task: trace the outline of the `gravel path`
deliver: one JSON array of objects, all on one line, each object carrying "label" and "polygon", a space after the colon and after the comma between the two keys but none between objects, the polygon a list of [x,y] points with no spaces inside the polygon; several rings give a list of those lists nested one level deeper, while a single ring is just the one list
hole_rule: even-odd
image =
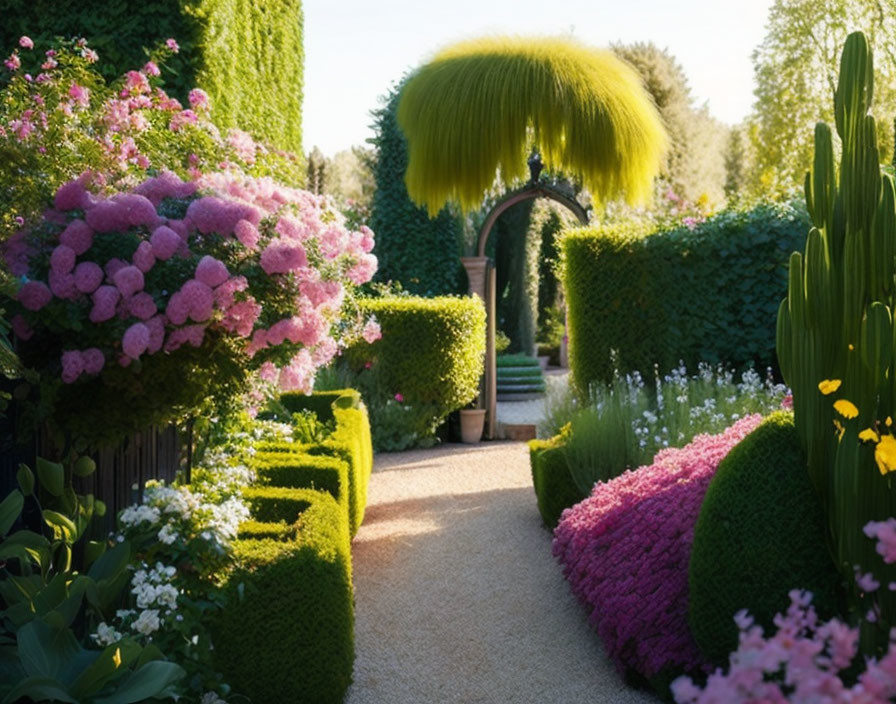
[{"label": "gravel path", "polygon": [[430,450],[378,455],[371,483],[366,518],[353,544],[354,580],[356,599],[356,663],[346,704],[497,704],[654,703],[655,697],[627,688],[603,654],[597,636],[589,629],[584,612],[573,599],[550,552],[550,535],[541,525],[530,480],[527,446],[522,443],[493,442],[476,445],[448,445]]}]

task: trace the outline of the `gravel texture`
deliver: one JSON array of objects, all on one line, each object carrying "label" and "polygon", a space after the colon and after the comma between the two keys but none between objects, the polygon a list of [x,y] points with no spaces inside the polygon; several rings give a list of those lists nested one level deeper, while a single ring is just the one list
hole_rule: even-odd
[{"label": "gravel texture", "polygon": [[448,445],[429,450],[377,455],[365,521],[354,541],[353,552],[356,605],[356,657],[354,679],[346,704],[453,704],[648,703],[658,701],[653,695],[627,688],[606,658],[583,610],[574,601],[550,552],[551,535],[540,524],[530,477],[527,446],[522,443],[496,442],[473,445]]}]

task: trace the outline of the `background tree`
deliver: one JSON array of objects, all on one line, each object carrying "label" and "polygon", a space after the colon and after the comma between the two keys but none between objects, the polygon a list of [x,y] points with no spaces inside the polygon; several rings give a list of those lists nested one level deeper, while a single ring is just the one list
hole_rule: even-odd
[{"label": "background tree", "polygon": [[306,169],[307,173],[306,188],[313,193],[320,195],[326,191],[329,167],[328,160],[316,145],[309,154],[307,158]]},{"label": "background tree", "polygon": [[753,54],[756,99],[750,120],[750,139],[756,155],[756,163],[750,174],[749,185],[753,194],[779,197],[801,189],[805,174],[812,162],[814,125],[821,120],[833,124],[833,96],[841,51],[848,34],[856,29],[866,32],[874,51],[875,69],[874,111],[878,118],[878,136],[882,156],[893,154],[893,117],[896,112],[896,3],[892,0],[776,0],[770,9],[766,37]]},{"label": "background tree", "polygon": [[674,57],[665,49],[661,49],[652,43],[636,43],[628,45],[618,44],[611,47],[614,53],[634,67],[641,76],[648,91],[653,98],[668,132],[670,145],[660,172],[660,179],[680,197],[694,203],[702,200],[714,204],[724,202],[726,174],[724,152],[727,137],[727,128],[709,115],[707,108],[695,106],[685,73]]}]

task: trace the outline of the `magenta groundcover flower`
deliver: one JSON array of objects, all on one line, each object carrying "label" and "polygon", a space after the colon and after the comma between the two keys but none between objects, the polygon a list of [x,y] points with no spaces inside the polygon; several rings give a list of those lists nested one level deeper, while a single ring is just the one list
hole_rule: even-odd
[{"label": "magenta groundcover flower", "polygon": [[694,529],[708,484],[720,463],[730,450],[762,421],[758,413],[742,419],[719,435],[699,435],[683,449],[669,448],[658,453],[652,465],[625,472],[621,476],[595,486],[590,497],[565,512],[555,531],[553,550],[576,597],[584,604],[608,654],[620,668],[652,678],[668,666],[692,672],[704,664],[688,627],[688,568]]}]

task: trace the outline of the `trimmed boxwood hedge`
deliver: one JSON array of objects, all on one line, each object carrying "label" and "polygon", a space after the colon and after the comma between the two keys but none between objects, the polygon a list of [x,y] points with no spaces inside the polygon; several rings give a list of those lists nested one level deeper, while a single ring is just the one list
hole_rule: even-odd
[{"label": "trimmed boxwood hedge", "polygon": [[[305,505],[298,517],[296,539],[238,539],[233,543],[237,569],[230,574],[223,589],[229,604],[212,623],[215,662],[235,691],[256,702],[287,702],[299,704],[340,704],[351,681],[354,653],[350,537],[343,510],[329,494],[310,490],[281,490],[293,492],[297,502]],[[276,533],[277,529],[254,524],[249,532],[258,535]]]},{"label": "trimmed boxwood hedge", "polygon": [[564,510],[573,506],[583,500],[585,496],[578,488],[569,470],[564,446],[565,442],[565,433],[546,440],[529,440],[531,474],[539,512],[546,527],[553,530],[556,526]]},{"label": "trimmed boxwood hedge", "polygon": [[738,629],[732,617],[745,608],[768,633],[772,631],[774,615],[786,611],[790,589],[806,589],[814,593],[813,605],[824,620],[838,614],[839,577],[825,544],[826,518],[806,469],[806,460],[791,413],[781,412],[769,416],[761,425],[737,445],[721,463],[706,492],[695,528],[689,570],[689,625],[702,652],[714,665],[723,666],[738,643]]},{"label": "trimmed boxwood hedge", "polygon": [[382,338],[371,344],[361,341],[347,350],[345,356],[356,372],[363,370],[368,362],[375,369],[379,383],[390,395],[401,394],[407,403],[431,406],[440,419],[476,398],[483,369],[485,346],[485,309],[479,297],[446,297],[426,298],[397,296],[360,300],[360,308],[364,313],[375,315],[382,329]]},{"label": "trimmed boxwood hedge", "polygon": [[131,2],[127,0],[104,0],[100,3],[77,0],[5,0],[0,25],[0,48],[8,55],[21,35],[30,35],[39,49],[46,48],[55,36],[84,37],[100,56],[99,69],[109,80],[146,63],[144,48],[156,47],[170,37],[177,40],[182,50],[171,59],[163,74],[166,88],[186,105],[187,93],[193,87],[203,88],[211,97],[213,121],[221,127],[239,126],[279,148],[302,154],[301,114],[303,91],[303,17],[301,0],[156,0],[152,2]]},{"label": "trimmed boxwood hedge", "polygon": [[567,299],[570,364],[576,389],[586,393],[590,382],[611,380],[614,366],[610,350],[616,350],[619,371],[651,373],[656,363],[663,372],[683,361],[691,368],[701,361],[740,367],[752,362],[760,367],[775,366],[775,325],[777,308],[787,289],[787,261],[792,251],[803,249],[808,222],[805,212],[786,205],[762,205],[750,211],[725,211],[695,226],[650,233],[643,225],[627,223],[601,228],[576,229],[565,232],[561,241],[563,275]]},{"label": "trimmed boxwood hedge", "polygon": [[253,519],[262,522],[279,522],[292,523],[296,521],[298,516],[306,510],[310,504],[308,490],[274,486],[251,486],[243,489],[243,498],[248,506]]},{"label": "trimmed boxwood hedge", "polygon": [[327,422],[334,419],[333,407],[334,403],[345,408],[359,408],[361,403],[361,395],[356,389],[339,389],[326,391],[315,391],[311,394],[306,394],[299,392],[288,392],[280,395],[279,400],[285,409],[291,413],[295,413],[307,410],[313,412],[321,422]]}]

